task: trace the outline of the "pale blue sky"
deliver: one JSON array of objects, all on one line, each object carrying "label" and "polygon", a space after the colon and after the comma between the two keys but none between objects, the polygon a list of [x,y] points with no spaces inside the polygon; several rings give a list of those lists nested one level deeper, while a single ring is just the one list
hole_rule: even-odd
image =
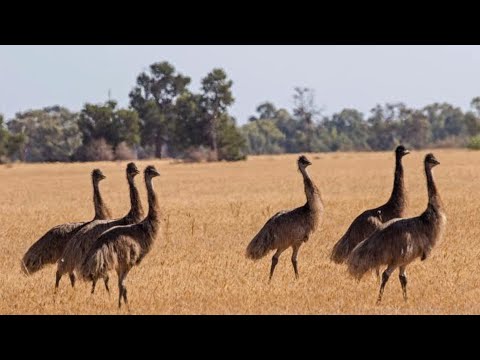
[{"label": "pale blue sky", "polygon": [[347,107],[352,107],[366,113],[378,103],[401,101],[412,107],[420,107],[429,103],[446,101],[467,110],[471,98],[480,95],[480,46],[259,46],[159,46],[77,46],[0,46],[0,110],[9,120],[17,111],[59,104],[76,111],[86,102],[100,103],[106,100],[109,88],[113,97],[123,106],[128,106],[128,93],[135,84],[136,76],[154,62],[167,60],[172,63],[178,71],[190,76],[193,80],[190,89],[197,91],[201,80],[213,67],[223,67],[234,82],[233,91],[236,101],[230,112],[243,124],[258,104],[266,100],[272,101],[278,107],[293,108],[292,94],[295,85],[315,88],[317,105],[328,115]]}]

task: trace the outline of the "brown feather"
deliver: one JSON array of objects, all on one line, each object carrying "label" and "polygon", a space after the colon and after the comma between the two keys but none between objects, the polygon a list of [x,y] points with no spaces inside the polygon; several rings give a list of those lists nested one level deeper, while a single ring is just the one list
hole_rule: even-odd
[{"label": "brown feather", "polygon": [[114,220],[95,220],[83,226],[67,244],[61,258],[57,263],[57,269],[59,277],[68,272],[78,271],[86,255],[93,244],[101,234],[112,227],[133,224],[139,222],[143,216],[143,211],[139,194],[134,182],[134,178],[138,171],[134,163],[129,163],[126,170],[126,175],[129,187],[130,201],[130,211],[122,218]]},{"label": "brown feather", "polygon": [[437,242],[442,236],[446,223],[446,219],[440,197],[436,189],[431,170],[426,157],[425,168],[429,198],[427,208],[420,216],[406,219],[394,219],[382,225],[379,230],[374,233],[354,248],[347,261],[349,273],[357,279],[361,279],[366,272],[384,265],[393,270],[398,267],[405,267],[417,258],[425,260]]},{"label": "brown feather", "polygon": [[333,262],[338,263],[344,263],[355,246],[379,229],[381,224],[395,218],[399,218],[403,216],[406,204],[406,194],[404,184],[404,174],[402,162],[402,157],[407,153],[403,146],[398,146],[395,152],[396,160],[393,189],[389,200],[383,205],[379,207],[365,211],[356,218],[349,227],[346,232],[334,246],[330,257]]},{"label": "brown feather", "polygon": [[[22,271],[27,275],[32,274],[40,270],[47,265],[56,263],[60,258],[66,246],[71,239],[87,222],[78,222],[76,223],[68,223],[56,226],[48,231],[27,250],[22,259],[21,264]],[[94,192],[93,193],[93,198],[95,214],[94,220],[105,220],[109,212],[102,199],[98,186],[98,182],[105,178],[99,169],[95,169],[91,174]]]}]

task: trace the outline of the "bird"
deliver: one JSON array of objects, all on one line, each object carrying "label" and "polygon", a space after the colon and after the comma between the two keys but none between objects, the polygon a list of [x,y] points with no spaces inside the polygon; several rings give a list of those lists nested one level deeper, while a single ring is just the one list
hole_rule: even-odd
[{"label": "bird", "polygon": [[158,205],[157,196],[153,188],[152,179],[160,175],[153,165],[148,165],[144,171],[144,175],[147,192],[149,209],[146,217],[139,223],[131,225],[121,226],[114,227],[104,232],[95,242],[88,252],[80,269],[80,275],[83,279],[96,283],[97,279],[107,277],[109,272],[113,270],[117,271],[119,292],[118,307],[121,308],[122,299],[128,308],[127,289],[125,283],[125,279],[129,272],[134,266],[138,266],[151,249],[156,240],[159,228],[160,218],[160,210]]},{"label": "bird", "polygon": [[[92,245],[103,232],[115,226],[133,224],[139,222],[143,217],[143,211],[139,194],[134,182],[134,177],[140,173],[134,162],[129,162],[126,168],[126,175],[129,188],[131,210],[123,217],[115,220],[94,220],[82,227],[67,244],[61,258],[57,263],[57,270],[56,275],[55,290],[57,290],[62,276],[67,272],[74,277],[74,272],[78,272],[78,269],[81,265],[85,256]],[[109,293],[108,278],[105,278],[105,287]],[[96,286],[92,286],[92,295]]]},{"label": "bird", "polygon": [[307,200],[304,205],[289,211],[281,211],[277,213],[269,219],[248,245],[246,251],[246,257],[255,260],[260,259],[273,250],[277,250],[272,258],[269,280],[270,283],[280,255],[287,249],[291,247],[293,251],[291,259],[296,279],[300,278],[297,265],[297,258],[300,247],[305,242],[307,242],[311,234],[320,226],[324,211],[324,206],[320,192],[311,179],[306,168],[312,164],[303,154],[297,160],[298,169],[301,173],[304,181],[304,188]]},{"label": "bird", "polygon": [[404,300],[407,301],[407,284],[406,267],[418,257],[422,262],[427,259],[436,243],[442,238],[447,220],[442,201],[434,180],[432,169],[441,163],[430,153],[425,156],[424,167],[427,182],[428,198],[427,208],[421,215],[411,218],[393,219],[383,224],[381,228],[355,247],[347,260],[348,272],[359,281],[368,270],[384,265],[388,266],[383,273],[377,304],[381,302],[385,286],[392,272],[399,268],[399,279],[401,284]]},{"label": "bird", "polygon": [[[402,158],[411,152],[402,145],[399,145],[395,150],[395,167],[393,189],[389,200],[383,205],[379,207],[365,211],[356,217],[349,227],[346,232],[334,246],[329,259],[338,264],[344,263],[354,248],[358,244],[380,228],[382,224],[394,218],[403,218],[406,205],[406,193],[404,183],[404,172],[402,162]],[[379,276],[379,270],[377,270],[377,276]]]},{"label": "bird", "polygon": [[[67,244],[74,235],[89,221],[82,222],[68,223],[55,226],[48,231],[29,248],[22,258],[21,265],[22,270],[26,275],[30,275],[42,269],[47,265],[56,263],[60,258]],[[111,212],[105,204],[101,196],[99,188],[99,182],[106,178],[100,169],[94,169],[91,173],[91,177],[93,185],[93,199],[95,214],[93,220],[103,220],[111,218]],[[71,277],[70,280],[73,284],[76,280]]]}]

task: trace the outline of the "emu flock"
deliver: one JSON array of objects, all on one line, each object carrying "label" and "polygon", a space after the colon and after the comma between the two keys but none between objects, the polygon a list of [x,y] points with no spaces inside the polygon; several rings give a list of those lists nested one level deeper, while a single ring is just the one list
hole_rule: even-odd
[{"label": "emu flock", "polygon": [[[127,290],[124,282],[130,270],[141,262],[151,249],[157,237],[160,223],[160,212],[156,195],[152,182],[153,178],[160,175],[153,165],[143,169],[148,201],[148,212],[145,216],[134,179],[140,173],[135,163],[129,163],[126,168],[126,176],[129,188],[130,210],[123,218],[111,219],[111,215],[101,196],[99,184],[105,177],[99,168],[92,171],[93,197],[95,215],[91,221],[62,224],[51,229],[32,245],[24,255],[21,263],[24,274],[30,275],[50,264],[56,264],[55,294],[58,289],[62,276],[68,273],[72,288],[78,279],[92,283],[91,293],[93,294],[98,280],[103,279],[106,291],[109,292],[109,273],[117,272],[119,294],[118,307],[122,306],[122,301],[128,306]],[[435,183],[432,170],[439,162],[432,153],[425,155],[424,164],[428,196],[428,203],[425,211],[417,217],[405,218],[406,196],[402,158],[410,152],[401,144],[395,151],[395,167],[393,189],[388,201],[377,208],[366,210],[355,218],[344,234],[333,247],[330,258],[335,264],[346,264],[349,274],[359,281],[368,272],[374,270],[380,279],[380,269],[384,267],[377,303],[381,302],[383,292],[391,274],[398,268],[404,300],[407,301],[407,284],[406,267],[418,257],[422,262],[427,259],[436,243],[442,236],[446,222],[443,205]],[[299,249],[321,225],[324,214],[324,206],[320,191],[311,178],[306,168],[313,164],[303,155],[297,159],[298,169],[302,176],[306,198],[305,204],[292,210],[278,212],[270,218],[246,247],[246,257],[257,261],[273,251],[269,276],[271,281],[280,256],[288,248],[292,248],[291,259],[295,277],[299,279],[298,258]]]}]

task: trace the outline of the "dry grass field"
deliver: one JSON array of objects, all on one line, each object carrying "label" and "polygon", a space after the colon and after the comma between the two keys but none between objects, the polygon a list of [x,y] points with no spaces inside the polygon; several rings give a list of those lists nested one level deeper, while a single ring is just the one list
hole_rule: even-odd
[{"label": "dry grass field", "polygon": [[[321,227],[299,251],[300,280],[295,281],[289,250],[281,256],[272,283],[268,285],[268,275],[272,253],[256,263],[245,258],[245,247],[269,217],[279,210],[304,204],[303,180],[296,168],[296,155],[250,157],[248,161],[234,163],[176,164],[168,160],[136,162],[141,169],[153,163],[162,175],[153,180],[159,195],[162,218],[161,230],[153,249],[139,266],[130,271],[127,281],[131,314],[449,314],[480,313],[480,274],[477,270],[480,257],[479,183],[480,173],[480,153],[463,150],[435,150],[434,154],[441,163],[435,170],[437,185],[444,202],[448,221],[445,236],[425,262],[416,261],[407,268],[409,301],[404,303],[397,271],[393,274],[386,288],[382,305],[375,305],[379,285],[373,274],[365,276],[359,284],[349,277],[344,267],[329,262],[331,248],[361,211],[381,204],[389,198],[393,181],[394,153],[358,153],[306,154],[314,164],[308,169],[321,191],[325,205],[325,217]],[[55,266],[50,266],[27,278],[20,270],[20,259],[29,246],[54,225],[91,219],[93,212],[90,172],[95,167],[100,167],[107,177],[100,185],[103,196],[116,218],[128,212],[129,201],[124,171],[126,162],[116,163],[56,164],[0,166],[0,314],[127,314],[127,309],[117,310],[116,274],[111,279],[112,294],[108,295],[100,281],[95,295],[90,295],[90,284],[78,282],[75,289],[71,289],[67,275],[63,278],[55,301],[53,297]],[[408,199],[407,216],[415,216],[425,210],[427,199],[422,160],[427,151],[413,151],[404,161]],[[147,208],[143,175],[137,177],[145,211]]]}]

